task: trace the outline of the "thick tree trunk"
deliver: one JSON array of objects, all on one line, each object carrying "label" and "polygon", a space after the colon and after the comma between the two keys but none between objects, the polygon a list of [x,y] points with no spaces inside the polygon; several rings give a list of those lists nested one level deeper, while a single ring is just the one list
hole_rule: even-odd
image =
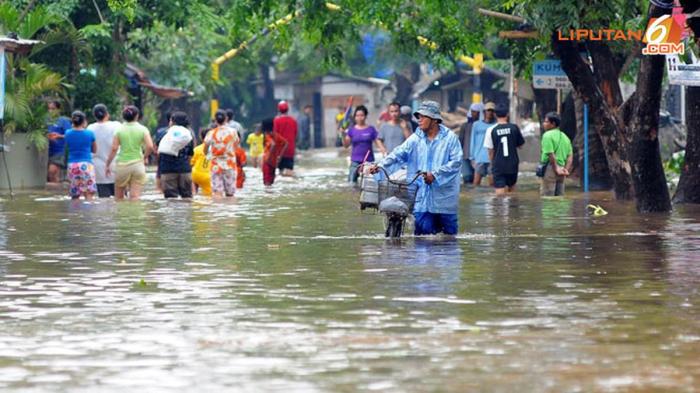
[{"label": "thick tree trunk", "polygon": [[[588,136],[589,142],[589,166],[588,170],[589,176],[589,189],[592,191],[607,191],[613,189],[613,184],[603,145],[598,135],[589,122]],[[576,109],[576,122],[577,134],[573,141],[574,149],[574,170],[579,172],[580,178],[580,184],[582,188],[584,179],[583,174],[584,156],[583,158],[584,132],[583,109],[584,103],[582,99],[576,97],[574,101]]]},{"label": "thick tree trunk", "polygon": [[616,109],[610,106],[597,84],[596,79],[588,65],[580,56],[578,46],[571,41],[559,41],[553,34],[552,43],[555,52],[561,60],[562,68],[566,73],[574,88],[582,99],[589,107],[590,125],[599,136],[604,148],[612,180],[616,199],[627,200],[634,198],[634,191],[631,173],[631,167],[627,158],[627,142],[624,137],[624,127],[616,115]]},{"label": "thick tree trunk", "polygon": [[540,125],[540,134],[544,133],[542,122],[546,113],[558,110],[557,109],[557,105],[556,90],[550,89],[533,89],[535,98],[536,111]]},{"label": "thick tree trunk", "polygon": [[688,87],[686,95],[687,140],[685,152],[685,164],[682,169],[678,187],[673,198],[673,203],[700,203],[700,87]]},{"label": "thick tree trunk", "polygon": [[[627,128],[630,141],[629,158],[632,165],[632,176],[636,197],[637,210],[641,212],[663,212],[671,210],[670,198],[661,158],[658,137],[659,112],[662,86],[665,67],[665,56],[661,55],[642,56],[640,67],[637,77],[637,85],[635,102],[631,110],[631,120]],[[652,5],[649,13],[650,17],[659,17],[671,11]]]}]

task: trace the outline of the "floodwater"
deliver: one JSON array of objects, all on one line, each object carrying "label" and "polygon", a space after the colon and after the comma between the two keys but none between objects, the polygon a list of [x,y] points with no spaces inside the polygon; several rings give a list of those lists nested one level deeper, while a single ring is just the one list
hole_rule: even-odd
[{"label": "floodwater", "polygon": [[[608,194],[592,194],[589,201],[573,190],[566,198],[539,199],[532,176],[522,176],[523,190],[512,198],[496,198],[486,189],[462,193],[459,236],[455,239],[407,237],[397,244],[383,239],[383,217],[358,211],[357,194],[344,183],[345,167],[334,151],[312,153],[302,161],[300,180],[281,179],[272,192],[263,192],[259,175],[249,168],[247,188],[232,202],[166,202],[152,194],[139,203],[73,202],[64,197],[36,191],[0,201],[0,392],[337,392],[364,391],[395,392],[613,392],[646,391],[688,392],[700,390],[700,208],[682,207],[667,215],[636,215],[633,205],[613,202]],[[585,211],[588,203],[600,204],[611,214],[595,218]]]}]

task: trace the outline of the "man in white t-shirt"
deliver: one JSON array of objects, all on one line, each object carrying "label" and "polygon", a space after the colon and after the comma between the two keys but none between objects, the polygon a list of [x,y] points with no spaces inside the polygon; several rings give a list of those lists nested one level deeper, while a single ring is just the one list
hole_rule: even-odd
[{"label": "man in white t-shirt", "polygon": [[122,123],[115,121],[110,121],[110,116],[106,106],[103,104],[98,104],[93,107],[93,114],[97,122],[89,124],[87,129],[94,132],[97,149],[93,156],[93,161],[95,168],[98,197],[103,198],[107,198],[114,196],[115,190],[114,186],[115,180],[115,167],[116,163],[113,163],[109,176],[105,175],[106,170],[105,165],[111,150],[115,132]]}]

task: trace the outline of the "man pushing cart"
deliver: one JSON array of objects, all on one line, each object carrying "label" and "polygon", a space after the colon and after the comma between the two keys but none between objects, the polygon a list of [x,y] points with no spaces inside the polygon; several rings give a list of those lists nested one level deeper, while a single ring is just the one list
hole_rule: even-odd
[{"label": "man pushing cart", "polygon": [[[414,115],[418,118],[419,128],[404,142],[377,164],[369,167],[368,172],[373,174],[398,163],[407,165],[407,179],[402,182],[389,179],[382,185],[381,181],[377,186],[379,207],[393,196],[403,202],[415,218],[415,235],[430,235],[440,233],[456,235],[458,231],[458,213],[460,182],[460,171],[462,163],[462,148],[456,135],[443,125],[439,105],[433,101],[424,101]],[[411,195],[415,195],[415,203],[411,203]],[[387,236],[394,236],[387,228]],[[386,192],[379,192],[385,186]]]}]

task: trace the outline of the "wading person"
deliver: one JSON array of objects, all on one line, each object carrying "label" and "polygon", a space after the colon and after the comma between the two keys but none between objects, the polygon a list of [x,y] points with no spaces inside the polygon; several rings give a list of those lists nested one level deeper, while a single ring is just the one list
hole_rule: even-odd
[{"label": "wading person", "polygon": [[124,122],[116,132],[114,137],[110,154],[105,165],[106,177],[111,175],[111,164],[116,156],[115,185],[115,199],[120,200],[124,199],[125,191],[128,190],[130,200],[136,200],[140,198],[143,186],[146,181],[146,173],[144,161],[144,156],[148,156],[154,149],[149,130],[138,122],[139,116],[139,111],[137,107],[130,105],[124,108],[122,115]]},{"label": "wading person", "polygon": [[306,150],[310,148],[311,134],[311,125],[312,105],[306,105],[303,109],[303,113],[299,116],[298,121],[299,130],[298,147],[302,150]]},{"label": "wading person", "polygon": [[65,144],[68,150],[67,169],[67,173],[70,184],[69,192],[72,199],[78,199],[81,195],[87,200],[92,199],[97,190],[95,168],[93,161],[92,156],[97,150],[97,146],[94,133],[86,128],[87,123],[85,114],[80,111],[74,111],[71,117],[72,128],[66,131],[64,136]]},{"label": "wading person", "polygon": [[[245,151],[239,144],[235,147],[236,165],[236,188],[242,189],[246,178],[245,172],[243,168],[247,165],[247,159]],[[240,142],[241,135],[238,131],[237,134]]]},{"label": "wading person", "polygon": [[[190,163],[191,158],[194,154],[194,136],[192,135],[192,139],[186,146],[179,150],[176,156],[163,153],[158,155],[158,159],[161,179],[160,181],[162,190],[165,198],[192,198],[192,169]],[[189,126],[189,120],[188,116],[185,112],[177,111],[170,116],[169,127],[179,126],[192,133],[187,127]],[[154,142],[156,146],[160,146],[161,142],[170,131],[165,131],[167,132]]]},{"label": "wading person", "polygon": [[238,122],[234,120],[234,110],[229,108],[225,110],[226,116],[226,121],[227,125],[237,131],[241,134],[245,131],[242,125]]},{"label": "wading person", "polygon": [[289,106],[286,101],[281,101],[278,106],[279,115],[275,117],[273,125],[274,131],[276,133],[283,137],[287,142],[287,147],[278,163],[278,166],[281,176],[293,176],[295,148],[295,142],[297,137],[298,127],[296,120],[292,116],[288,115]]},{"label": "wading person", "polygon": [[572,147],[571,142],[567,135],[559,129],[561,121],[559,115],[554,112],[546,113],[543,123],[545,132],[542,137],[541,146],[541,164],[547,163],[547,167],[543,178],[541,178],[540,191],[541,195],[546,196],[562,196],[565,192],[565,187],[564,183],[566,178],[570,173],[573,161]]},{"label": "wading person", "polygon": [[518,126],[508,122],[508,108],[504,105],[500,105],[496,108],[497,124],[490,128],[487,132],[483,145],[488,150],[491,163],[494,186],[497,195],[503,195],[515,191],[518,176],[519,166],[519,161],[518,150],[525,142]]},{"label": "wading person", "polygon": [[[163,127],[157,129],[154,136],[154,141],[160,141],[167,132],[171,119],[172,113],[167,111],[166,116],[166,125]],[[160,192],[162,192],[161,179],[161,170],[160,159],[156,151],[156,165],[157,167],[155,181],[156,185],[156,189]]]},{"label": "wading person", "polygon": [[114,184],[115,180],[114,175],[115,168],[113,162],[109,178],[106,175],[106,167],[105,165],[111,151],[114,135],[121,125],[119,122],[110,120],[110,115],[105,104],[98,104],[93,107],[93,115],[97,121],[88,125],[87,129],[94,133],[97,147],[97,151],[93,154],[93,162],[95,170],[98,197],[103,198],[108,198],[115,195],[115,188]]},{"label": "wading person", "polygon": [[248,155],[251,163],[254,168],[258,168],[261,164],[262,157],[264,152],[264,145],[265,137],[262,132],[262,128],[257,128],[254,133],[250,133],[246,138],[246,142],[249,146],[249,151]]},{"label": "wading person", "polygon": [[400,118],[400,104],[396,102],[393,102],[388,105],[387,111],[388,115],[388,120],[382,123],[378,131],[378,138],[382,143],[387,153],[391,153],[394,149],[404,142],[410,135],[411,131],[406,123],[406,121]]},{"label": "wading person", "polygon": [[261,129],[265,137],[264,151],[262,163],[263,184],[268,187],[273,185],[275,180],[275,172],[277,167],[278,161],[287,147],[287,140],[275,132],[274,131],[274,119],[266,119],[262,121]]},{"label": "wading person", "polygon": [[415,114],[418,119],[419,127],[406,141],[371,169],[372,174],[378,172],[379,168],[406,162],[408,175],[422,172],[423,176],[417,180],[418,189],[413,213],[415,218],[415,235],[424,235],[443,233],[454,236],[458,231],[458,207],[461,178],[460,173],[462,162],[462,149],[457,136],[443,125],[438,103],[431,101],[424,101]]},{"label": "wading person", "polygon": [[[193,150],[194,154],[190,162],[192,169],[193,195],[199,190],[201,190],[203,196],[211,196],[211,165],[204,152],[204,143],[202,143]],[[200,140],[204,141],[209,130],[207,129],[203,129],[200,134]]]},{"label": "wading person", "polygon": [[47,181],[50,183],[58,183],[60,180],[61,170],[66,169],[66,157],[64,135],[67,130],[71,128],[71,120],[64,116],[60,115],[61,109],[61,105],[59,101],[54,100],[47,102],[50,122],[48,126],[48,131],[47,138],[49,139]]},{"label": "wading person", "polygon": [[467,121],[460,127],[458,135],[463,151],[462,177],[465,184],[472,184],[474,179],[474,168],[470,158],[470,147],[472,132],[472,128],[475,122],[480,120],[481,114],[484,106],[480,103],[473,103],[470,107],[470,112]]},{"label": "wading person", "polygon": [[354,116],[354,125],[347,130],[343,131],[344,135],[343,140],[343,146],[346,147],[352,146],[350,159],[351,159],[348,176],[348,181],[352,183],[356,183],[359,175],[357,170],[361,163],[370,162],[374,162],[373,142],[377,146],[382,153],[386,154],[385,148],[378,139],[378,132],[374,127],[366,123],[368,112],[367,107],[360,105],[355,109]]},{"label": "wading person", "polygon": [[480,186],[483,178],[488,176],[488,182],[491,186],[493,180],[490,174],[490,161],[488,153],[488,149],[484,147],[484,140],[489,128],[496,124],[495,112],[495,104],[489,101],[484,108],[484,116],[483,120],[478,120],[474,122],[472,128],[468,158],[474,167],[474,172],[473,185]]},{"label": "wading person", "polygon": [[211,183],[212,195],[216,197],[232,197],[235,193],[236,164],[235,149],[239,142],[237,131],[227,125],[225,112],[219,109],[215,114],[215,119],[216,125],[207,135],[204,142],[204,152],[211,163]]}]

